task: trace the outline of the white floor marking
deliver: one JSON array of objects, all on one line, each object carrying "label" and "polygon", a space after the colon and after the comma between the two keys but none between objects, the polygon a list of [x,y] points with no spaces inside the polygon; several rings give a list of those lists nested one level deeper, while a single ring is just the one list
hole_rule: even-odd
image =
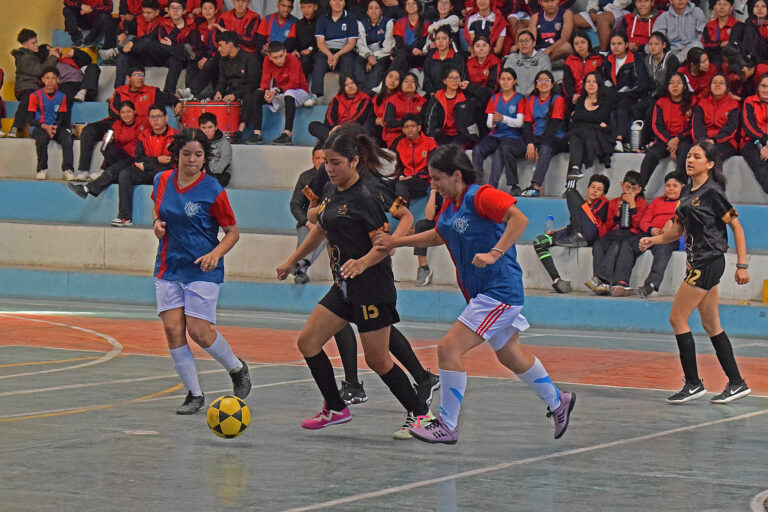
[{"label": "white floor marking", "polygon": [[751,512],[764,512],[768,511],[768,489],[753,498],[750,503],[750,508]]},{"label": "white floor marking", "polygon": [[327,508],[398,493],[441,483],[447,481],[473,477],[510,468],[544,461],[601,450],[614,447],[643,441],[647,441],[666,436],[703,428],[715,425],[738,421],[768,414],[768,409],[757,411],[736,416],[667,430],[651,434],[623,439],[574,449],[487,466],[468,471],[456,473],[432,479],[413,482],[409,484],[385,488],[376,491],[361,493],[338,499],[285,510],[282,512],[302,512]]}]

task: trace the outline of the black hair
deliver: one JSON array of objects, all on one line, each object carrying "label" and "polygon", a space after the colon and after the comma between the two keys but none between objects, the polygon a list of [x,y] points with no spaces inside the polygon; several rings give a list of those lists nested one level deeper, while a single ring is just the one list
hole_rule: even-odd
[{"label": "black hair", "polygon": [[349,122],[342,125],[333,133],[329,137],[323,145],[323,149],[328,149],[342,156],[351,162],[355,156],[359,157],[362,168],[367,171],[376,176],[381,176],[380,172],[382,164],[380,160],[385,160],[389,162],[393,161],[393,156],[379,147],[371,138],[366,135],[363,127],[357,123]]},{"label": "black hair", "polygon": [[[294,0],[285,0],[289,2],[290,2],[291,6],[295,5],[294,4]],[[277,0],[276,4],[278,4],[282,1],[284,0]]]},{"label": "black hair", "polygon": [[695,66],[698,73],[701,57],[707,53],[701,48],[695,47],[690,49],[687,53],[686,58],[684,64],[690,67]]},{"label": "black hair", "polygon": [[[452,37],[453,35],[450,26],[446,24],[447,25],[442,25],[436,30],[434,35],[436,39],[437,34],[441,33],[444,34],[448,37],[449,41],[449,49],[451,49]],[[471,43],[474,44],[474,41]]]},{"label": "black hair", "polygon": [[553,74],[548,70],[541,70],[536,73],[535,77],[534,82],[535,83],[534,88],[531,93],[531,96],[536,96],[540,98],[540,93],[538,89],[538,82],[539,78],[543,75],[547,76],[551,81],[553,88],[549,95],[554,96],[554,88],[555,82]]},{"label": "black hair", "polygon": [[211,112],[203,112],[198,118],[198,126],[207,123],[211,122],[214,126],[218,126],[218,121],[216,115]]},{"label": "black hair", "polygon": [[649,38],[654,37],[658,38],[662,43],[663,53],[670,52],[671,44],[667,36],[664,32],[658,31],[653,31]]},{"label": "black hair", "polygon": [[129,76],[133,74],[135,72],[140,72],[144,73],[146,72],[145,67],[139,64],[137,64],[130,67],[127,74]]},{"label": "black hair", "polygon": [[625,174],[621,182],[626,182],[632,184],[630,185],[642,186],[642,177],[640,173],[634,170],[628,170]]},{"label": "black hair", "polygon": [[339,89],[337,94],[341,95],[345,95],[345,84],[347,79],[352,80],[356,84],[358,88],[358,93],[360,90],[360,84],[358,80],[352,74],[340,73],[339,78]]},{"label": "black hair", "polygon": [[754,0],[751,5],[749,16],[750,18],[754,18],[755,17],[754,12],[754,8],[758,1],[762,1],[768,8],[768,0]]},{"label": "black hair", "polygon": [[136,109],[135,104],[130,100],[125,100],[121,102],[119,106],[118,111],[122,109],[125,105],[129,107],[133,110],[135,111]]},{"label": "black hair", "polygon": [[285,46],[282,42],[278,41],[270,41],[267,46],[267,52],[270,54],[279,52],[285,50]]},{"label": "black hair", "polygon": [[201,3],[201,8],[203,4],[208,3],[214,5],[218,10],[218,5],[216,1],[217,0],[202,0]]},{"label": "black hair", "polygon": [[511,74],[517,81],[517,75],[516,70],[510,67],[503,67],[499,73],[500,76],[502,72],[503,73],[506,73]]},{"label": "black hair", "polygon": [[47,67],[42,70],[42,72],[41,76],[43,76],[48,73],[52,73],[56,75],[58,77],[60,77],[60,71],[55,67]]},{"label": "black hair", "polygon": [[209,160],[211,155],[211,146],[206,136],[200,129],[194,128],[185,128],[176,134],[173,139],[168,148],[173,162],[178,164],[179,158],[179,154],[182,148],[187,144],[193,142],[198,142],[201,146],[204,152],[206,165]]},{"label": "black hair", "polygon": [[398,83],[398,88],[394,91],[388,91],[385,84],[387,76],[392,72],[396,72],[398,75],[398,80],[401,81],[402,77],[401,73],[398,69],[392,68],[387,71],[384,75],[381,82],[380,87],[380,91],[376,96],[374,100],[375,105],[379,106],[393,93],[400,89],[400,83]]},{"label": "black hair", "polygon": [[233,31],[225,31],[217,35],[216,40],[219,42],[230,43],[236,45],[234,46],[239,46],[240,39],[238,34]]},{"label": "black hair", "polygon": [[364,11],[367,17],[367,12],[368,8],[371,3],[377,3],[382,11],[384,10],[384,6],[382,2],[382,0],[367,0],[363,2],[365,4]]},{"label": "black hair", "polygon": [[149,108],[147,112],[149,113],[153,110],[157,110],[161,111],[165,116],[166,114],[165,106],[161,104],[155,103],[149,107]]},{"label": "black hair", "polygon": [[318,6],[318,0],[299,0],[300,5],[311,4]]},{"label": "black hair", "polygon": [[[621,38],[624,42],[626,44],[628,44],[628,38],[626,34],[626,33],[618,31],[612,31],[610,35],[610,39],[617,37]],[[629,51],[628,48],[627,51]]]},{"label": "black hair", "polygon": [[[714,78],[719,76],[724,78],[726,86],[726,89],[729,90],[730,88],[730,81],[726,73],[720,71],[718,72],[717,72],[712,76],[708,85],[709,86],[710,96],[711,94],[711,85]],[[727,90],[726,93],[727,95]]]},{"label": "black hair", "polygon": [[142,8],[147,8],[160,11],[160,6],[158,0],[143,0],[142,3]]},{"label": "black hair", "polygon": [[768,72],[763,74],[758,78],[757,84],[758,82],[758,86],[764,79],[768,78]]},{"label": "black hair", "polygon": [[517,37],[518,40],[519,38],[519,37],[525,34],[529,36],[533,41],[534,43],[536,42],[536,38],[533,33],[529,30],[525,29],[527,30],[522,30],[518,32]]},{"label": "black hair", "polygon": [[693,101],[693,96],[689,86],[688,81],[684,74],[678,71],[676,71],[670,75],[666,82],[663,95],[671,99],[671,96],[669,92],[669,85],[672,78],[676,76],[682,80],[683,88],[681,106],[682,111],[684,114],[691,109]]},{"label": "black hair", "polygon": [[[490,47],[490,41],[488,37],[484,36],[480,35],[482,36],[476,36],[473,41],[472,44],[474,47],[474,44],[480,41],[485,41]],[[442,26],[446,26],[448,25],[444,25]]]},{"label": "black hair", "polygon": [[313,156],[315,152],[318,151],[322,151],[323,149],[323,142],[318,141],[315,145],[312,150],[312,152]]},{"label": "black hair", "polygon": [[186,0],[170,0],[168,3],[169,6],[172,3],[176,3],[182,6],[183,9],[186,9]]},{"label": "black hair", "polygon": [[588,182],[588,188],[593,183],[597,182],[603,184],[604,188],[603,194],[607,194],[610,187],[610,180],[607,176],[603,174],[596,173],[591,175]]},{"label": "black hair", "polygon": [[449,144],[435,148],[429,158],[428,165],[441,173],[451,176],[457,169],[461,174],[462,180],[465,184],[469,185],[477,182],[478,177],[477,172],[462,147],[456,144]]},{"label": "black hair", "polygon": [[579,97],[586,99],[587,95],[584,90],[583,86],[587,79],[590,75],[594,76],[598,87],[597,94],[597,105],[601,104],[606,94],[606,89],[604,85],[599,72],[597,71],[589,71],[584,77],[582,81],[582,88],[583,94]]},{"label": "black hair", "polygon": [[20,44],[24,44],[28,41],[37,37],[37,33],[30,29],[24,28],[19,32],[17,36],[17,40]]},{"label": "black hair", "polygon": [[409,71],[401,78],[400,89],[402,92],[402,84],[405,80],[405,78],[409,77],[413,78],[416,84],[416,94],[418,94],[418,90],[420,85],[419,81],[419,77],[414,73]]},{"label": "black hair", "polygon": [[460,76],[460,78],[462,74],[460,69],[454,66],[445,66],[441,74],[441,80],[444,80],[443,81],[447,79],[451,72],[457,72]]},{"label": "black hair", "polygon": [[[591,54],[593,48],[592,44],[591,39],[586,31],[582,29],[579,29],[574,31],[570,41],[570,42],[573,47],[574,40],[578,37],[586,40],[588,47],[588,54]],[[574,52],[575,54],[575,49]]]},{"label": "black hair", "polygon": [[722,166],[723,164],[722,159],[717,149],[716,145],[707,141],[699,141],[692,146],[692,148],[697,146],[702,149],[708,162],[713,162],[714,166],[710,169],[709,174],[710,177],[725,190],[727,181],[723,173]]},{"label": "black hair", "polygon": [[420,116],[418,114],[414,113],[407,113],[400,121],[401,125],[404,126],[406,122],[411,121],[412,121],[418,124],[416,125],[422,126],[422,120]]},{"label": "black hair", "polygon": [[665,185],[670,179],[674,179],[680,183],[680,184],[685,185],[685,181],[684,180],[677,171],[672,171],[665,175],[664,180]]}]

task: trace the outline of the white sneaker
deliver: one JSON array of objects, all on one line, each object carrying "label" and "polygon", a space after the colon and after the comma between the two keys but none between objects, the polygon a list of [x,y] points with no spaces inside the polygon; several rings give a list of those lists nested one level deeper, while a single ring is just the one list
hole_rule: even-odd
[{"label": "white sneaker", "polygon": [[81,89],[81,90],[77,92],[73,99],[75,103],[76,102],[84,102],[86,98],[86,94],[87,92],[85,89]]},{"label": "white sneaker", "polygon": [[7,135],[7,137],[14,138],[16,138],[18,135],[18,130],[16,127],[12,127],[10,131]]},{"label": "white sneaker", "polygon": [[0,138],[5,137],[6,133],[1,130],[0,131]]},{"label": "white sneaker", "polygon": [[317,105],[318,101],[319,101],[318,97],[314,94],[310,94],[310,95],[306,101],[305,99],[304,106],[307,107],[311,107]]},{"label": "white sneaker", "polygon": [[90,173],[87,171],[77,171],[76,175],[76,179],[80,181],[89,181],[90,179]]},{"label": "white sneaker", "polygon": [[127,219],[122,219],[118,218],[116,218],[111,221],[111,225],[117,227],[132,227],[133,225],[131,220]]},{"label": "white sneaker", "polygon": [[102,175],[103,174],[103,170],[96,170],[98,171],[91,172],[89,176],[91,181],[96,179]]},{"label": "white sneaker", "polygon": [[76,179],[76,177],[73,171],[71,170],[66,170],[63,172],[63,176],[64,180],[68,181],[72,181]]},{"label": "white sneaker", "polygon": [[623,142],[620,140],[616,140],[614,150],[614,152],[619,153],[624,152]]},{"label": "white sneaker", "polygon": [[46,180],[47,178],[47,170],[41,170],[36,173],[36,179],[39,180]]},{"label": "white sneaker", "polygon": [[103,49],[98,51],[98,56],[103,60],[112,60],[116,58],[119,54],[119,48],[112,48],[110,49]]}]

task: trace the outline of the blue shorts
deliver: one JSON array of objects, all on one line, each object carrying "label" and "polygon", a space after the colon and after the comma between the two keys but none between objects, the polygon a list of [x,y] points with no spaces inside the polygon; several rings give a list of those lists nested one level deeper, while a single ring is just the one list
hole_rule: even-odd
[{"label": "blue shorts", "polygon": [[526,318],[521,314],[522,306],[515,306],[504,304],[480,293],[477,297],[472,298],[459,317],[458,320],[484,339],[496,351],[502,348],[512,336],[529,328],[530,326]]},{"label": "blue shorts", "polygon": [[196,281],[185,283],[164,280],[155,278],[155,283],[158,315],[165,311],[183,307],[185,315],[206,320],[212,324],[216,324],[216,309],[219,292],[220,284],[206,281]]}]

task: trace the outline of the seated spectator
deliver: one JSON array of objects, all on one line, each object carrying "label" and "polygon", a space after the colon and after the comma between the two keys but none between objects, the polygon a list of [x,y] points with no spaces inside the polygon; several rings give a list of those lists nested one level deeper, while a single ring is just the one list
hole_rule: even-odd
[{"label": "seated spectator", "polygon": [[568,8],[558,5],[558,0],[539,0],[541,10],[532,15],[530,25],[533,29],[534,38],[536,42],[536,48],[547,54],[552,61],[563,59],[573,52],[570,42],[571,35],[573,30],[573,14]]},{"label": "seated spectator", "polygon": [[551,71],[552,67],[550,58],[548,54],[535,48],[535,37],[531,31],[523,30],[517,35],[517,43],[518,51],[514,52],[507,56],[504,62],[504,67],[513,69],[518,77],[517,86],[517,91],[525,96],[529,96],[535,87],[535,78],[538,73],[542,71]]},{"label": "seated spectator", "polygon": [[276,41],[271,41],[268,46],[268,54],[264,61],[260,87],[253,94],[253,99],[249,102],[252,110],[245,115],[253,123],[254,131],[247,141],[248,144],[262,144],[262,133],[263,105],[267,105],[270,110],[276,112],[285,107],[285,118],[284,129],[280,136],[273,140],[271,144],[289,145],[293,143],[292,138],[293,124],[297,106],[302,104],[307,99],[309,87],[301,69],[301,63],[294,55],[287,53],[283,43]]},{"label": "seated spectator", "polygon": [[[290,210],[297,222],[296,228],[298,240],[297,247],[301,245],[314,226],[307,217],[307,210],[318,205],[318,196],[311,190],[310,186],[325,161],[322,145],[318,144],[313,148],[312,155],[313,167],[301,173],[298,178],[290,202]],[[298,263],[292,272],[295,284],[307,284],[310,280],[306,272],[324,250],[325,246],[324,241],[305,258]]]},{"label": "seated spectator", "polygon": [[454,51],[451,47],[449,28],[444,26],[439,29],[435,37],[435,48],[429,51],[424,61],[423,67],[424,77],[423,90],[429,94],[434,94],[443,87],[444,70],[454,68],[460,71],[463,76],[464,64],[464,59],[461,53]]},{"label": "seated spectator", "polygon": [[[406,15],[397,20],[393,29],[393,35],[395,39],[395,49],[392,68],[399,70],[402,76],[410,69],[422,67],[427,53],[424,49],[427,41],[427,31],[428,23],[422,16],[421,4],[419,0],[406,0],[404,4]],[[449,37],[453,33],[449,31]]]},{"label": "seated spectator", "polygon": [[390,67],[395,44],[393,33],[394,21],[382,16],[383,5],[380,0],[369,0],[367,4],[366,16],[358,21],[357,57],[355,61],[355,75],[361,84],[361,88],[370,95],[374,94],[373,89],[381,83],[385,73]]},{"label": "seated spectator", "polygon": [[548,71],[540,71],[536,76],[536,85],[532,93],[527,100],[523,129],[524,137],[527,145],[525,157],[536,164],[530,185],[524,189],[521,195],[528,197],[539,197],[543,188],[543,183],[551,160],[554,155],[568,150],[565,124],[567,108],[563,97],[554,93],[554,79],[552,73]]},{"label": "seated spectator", "polygon": [[764,74],[760,79],[756,94],[745,99],[742,108],[741,143],[741,153],[748,164],[761,187],[768,193],[768,75]]},{"label": "seated spectator", "polygon": [[[142,15],[142,0],[119,0],[118,17],[114,19],[110,17],[104,25],[104,41],[99,56],[108,55],[101,53],[107,50],[115,49],[118,45],[118,33],[124,34],[120,45],[121,47],[127,40],[127,35],[125,35],[127,25],[136,23],[136,19]],[[115,58],[117,53],[112,54],[110,51],[111,58]],[[103,56],[102,59],[107,60]]]},{"label": "seated spectator", "polygon": [[[203,0],[187,0],[186,5],[185,14],[191,21],[195,21],[196,18],[203,16],[202,10],[202,6]],[[211,0],[215,2],[215,8],[219,13],[223,13],[225,9],[224,5],[223,0]]]},{"label": "seated spectator", "polygon": [[128,84],[116,88],[109,103],[109,117],[93,123],[88,123],[82,131],[80,137],[80,153],[78,169],[78,177],[90,172],[91,180],[95,179],[100,173],[90,171],[93,152],[96,144],[103,139],[106,132],[112,127],[114,120],[121,118],[120,112],[124,101],[130,101],[135,107],[136,124],[140,130],[150,129],[149,110],[152,105],[161,105],[165,107],[174,107],[176,115],[180,113],[181,105],[173,95],[160,91],[157,87],[145,85],[145,69],[141,67],[134,67],[129,72],[127,78]]},{"label": "seated spectator", "polygon": [[710,61],[718,68],[722,62],[722,50],[729,42],[731,31],[739,22],[732,16],[733,6],[733,0],[717,0],[714,6],[712,19],[706,23],[702,37],[702,43]]},{"label": "seated spectator", "polygon": [[641,148],[651,140],[651,123],[653,111],[653,107],[658,99],[665,94],[667,84],[671,76],[679,68],[679,61],[671,51],[669,41],[663,33],[657,31],[652,33],[647,46],[649,54],[642,58],[649,84],[648,89],[632,106],[631,115],[633,119],[640,119],[644,122],[641,143]]},{"label": "seated spectator", "polygon": [[69,188],[84,200],[90,194],[97,198],[110,184],[117,183],[120,171],[133,164],[136,158],[136,145],[143,128],[137,121],[135,105],[129,100],[125,100],[119,107],[119,118],[112,121],[110,129],[112,133],[110,138],[105,132],[101,151],[104,157],[102,166],[103,172],[95,173],[92,181],[86,185],[68,183]]},{"label": "seated spectator", "polygon": [[702,10],[686,0],[669,0],[671,7],[657,18],[654,29],[663,33],[668,37],[671,45],[671,50],[680,61],[684,60],[689,50],[695,47],[702,48],[702,36],[707,20]]},{"label": "seated spectator", "polygon": [[722,162],[735,155],[737,148],[737,134],[739,126],[740,107],[739,102],[730,96],[728,92],[729,87],[727,77],[722,73],[717,73],[711,79],[709,87],[710,93],[697,102],[693,109],[692,120],[692,126],[693,140],[698,141],[706,140],[716,146]]},{"label": "seated spectator", "polygon": [[312,121],[307,130],[321,142],[327,140],[328,136],[345,123],[355,123],[364,127],[372,114],[372,104],[371,97],[360,89],[354,77],[341,74],[339,82],[339,90],[332,100],[328,108],[324,122]]},{"label": "seated spectator", "polygon": [[[616,31],[626,15],[630,13],[627,9],[632,3],[625,0],[617,0],[610,2],[607,0],[600,1],[596,0],[588,0],[586,4],[586,10],[578,13],[573,16],[573,24],[576,29],[583,30],[592,30],[597,33],[599,41],[599,50],[605,52],[609,50],[610,38],[612,34]],[[650,2],[652,6],[652,0],[638,0],[641,2]]]},{"label": "seated spectator", "polygon": [[238,35],[238,47],[247,53],[258,53],[256,38],[261,19],[260,15],[249,9],[248,0],[233,0],[233,9],[223,12],[218,20],[222,31],[232,31]]},{"label": "seated spectator", "polygon": [[243,133],[246,128],[246,115],[251,110],[250,101],[253,91],[257,89],[261,80],[262,68],[259,58],[256,54],[244,51],[239,46],[237,34],[231,31],[221,33],[218,37],[218,50],[220,58],[218,77],[215,88],[214,101],[241,101],[241,107],[242,117],[238,130],[232,137],[232,143],[239,143],[244,142]]},{"label": "seated spectator", "polygon": [[638,172],[630,170],[625,175],[621,183],[622,195],[609,201],[605,224],[601,225],[600,236],[593,244],[593,277],[584,284],[593,292],[598,295],[608,295],[610,291],[610,286],[614,281],[616,263],[622,242],[641,232],[640,222],[648,205],[642,195],[642,188],[641,177]]},{"label": "seated spectator", "polygon": [[[523,95],[515,91],[516,77],[514,70],[505,67],[501,72],[499,78],[500,91],[492,96],[487,104],[485,111],[487,115],[486,126],[491,129],[490,133],[481,139],[472,151],[472,160],[475,168],[480,174],[480,183],[486,183],[497,188],[501,177],[502,169],[506,169],[506,183],[510,190],[510,195],[520,195],[522,191],[519,186],[519,181],[517,171],[517,160],[525,157],[526,146],[522,130],[526,101]],[[490,177],[486,181],[483,163],[492,154]]]},{"label": "seated spectator", "polygon": [[668,81],[666,94],[657,101],[654,107],[652,119],[653,142],[647,147],[641,166],[641,184],[645,186],[662,158],[669,156],[676,164],[678,174],[685,176],[685,162],[688,151],[693,144],[691,137],[691,120],[693,104],[693,97],[687,86],[685,77],[679,72],[675,72]]},{"label": "seated spectator", "polygon": [[[388,100],[400,91],[401,79],[399,71],[393,68],[388,71],[383,80],[379,86],[379,91],[373,98],[373,115],[366,131],[376,139],[380,146],[389,147],[394,140],[402,134],[402,129],[388,130],[385,126],[385,121],[386,109],[389,104]],[[385,139],[385,131],[388,131]]]},{"label": "seated spectator", "polygon": [[403,136],[396,140],[392,148],[396,155],[397,159],[395,174],[397,178],[395,186],[395,193],[409,203],[414,199],[426,196],[431,183],[429,175],[428,164],[429,155],[437,146],[436,140],[422,133],[421,128],[422,120],[417,114],[407,114],[403,119]]},{"label": "seated spectator", "polygon": [[457,51],[460,47],[460,25],[461,21],[454,11],[454,4],[452,0],[438,0],[436,4],[436,10],[433,16],[427,16],[428,20],[427,33],[422,51],[425,56],[431,48],[434,48],[434,38],[438,29],[442,26],[448,26],[451,30],[452,48]]},{"label": "seated spectator", "polygon": [[[104,33],[107,24],[111,23],[113,6],[112,0],[64,0],[63,13],[65,25],[65,29],[71,38],[73,47],[86,46],[94,46]],[[81,28],[90,29],[86,38],[84,40]]]},{"label": "seated spectator", "polygon": [[344,9],[344,0],[330,0],[330,12],[321,16],[317,21],[316,34],[316,43],[318,51],[314,56],[311,79],[311,94],[304,106],[313,106],[324,93],[324,76],[329,71],[335,71],[347,76],[353,76],[355,55],[354,51],[359,33],[356,18]]},{"label": "seated spectator", "polygon": [[20,48],[12,50],[11,53],[15,60],[15,72],[14,95],[19,102],[12,126],[7,137],[16,137],[19,131],[23,130],[27,124],[29,100],[29,96],[40,88],[43,70],[55,67],[61,54],[59,47],[51,48],[48,57],[44,59],[40,58],[37,34],[33,31],[25,28],[20,31],[16,40],[21,44]]},{"label": "seated spectator", "polygon": [[[91,56],[78,48],[73,48],[61,54],[56,66],[60,73],[59,88],[67,98],[67,103],[70,107],[76,102],[95,101],[98,90],[98,83],[101,70],[97,64],[93,64]],[[51,50],[43,44],[40,48],[41,59]],[[68,115],[72,114],[70,109]]]},{"label": "seated spectator", "polygon": [[634,2],[635,8],[633,12],[625,14],[616,27],[616,32],[624,34],[627,38],[629,51],[633,52],[639,59],[644,59],[646,56],[645,48],[653,32],[655,23],[660,13],[654,6],[653,0],[637,0]]},{"label": "seated spectator", "polygon": [[755,0],[751,5],[751,13],[747,20],[734,26],[731,31],[728,45],[732,45],[741,50],[743,54],[749,54],[753,56],[757,62],[768,62],[768,0]]},{"label": "seated spectator", "polygon": [[498,76],[501,69],[501,62],[497,56],[490,53],[490,44],[485,36],[476,36],[473,45],[474,55],[467,60],[466,67],[466,80],[462,82],[461,87],[475,102],[478,107],[477,118],[477,124],[479,128],[480,136],[487,135],[488,131],[485,121],[485,107],[498,86]]},{"label": "seated spectator", "polygon": [[502,8],[502,13],[506,16],[507,28],[503,53],[505,56],[518,50],[517,45],[517,35],[521,30],[525,30],[529,28],[530,18],[533,13],[533,7],[528,0],[506,0],[505,4]]},{"label": "seated spectator", "polygon": [[589,179],[586,201],[575,188],[571,188],[566,191],[566,202],[570,216],[569,224],[564,228],[540,235],[535,238],[533,244],[534,249],[540,261],[551,278],[553,288],[559,293],[569,293],[572,289],[571,282],[561,279],[549,249],[553,245],[575,248],[589,246],[599,237],[600,230],[607,220],[608,202],[605,196],[610,186],[610,181],[607,176],[600,174],[593,174]]},{"label": "seated spectator", "polygon": [[50,141],[55,141],[61,146],[63,156],[61,169],[64,174],[64,179],[68,181],[75,179],[73,168],[73,144],[71,135],[69,131],[68,118],[65,114],[68,109],[66,97],[58,88],[59,71],[55,67],[44,70],[42,77],[43,86],[29,96],[28,110],[30,117],[31,133],[36,142],[37,162],[37,170],[36,179],[43,180],[47,179],[48,156],[48,145]]},{"label": "seated spectator", "polygon": [[202,14],[195,19],[196,30],[200,37],[200,42],[195,49],[195,58],[189,60],[187,64],[185,81],[186,87],[177,91],[177,96],[182,99],[187,100],[203,97],[202,93],[209,87],[212,95],[218,71],[219,59],[217,44],[217,39],[219,34],[218,23],[219,12],[215,0],[202,0],[200,9]]},{"label": "seated spectator", "polygon": [[756,62],[753,56],[749,55],[742,55],[738,48],[729,45],[723,48],[723,60],[722,69],[727,72],[727,76],[729,80],[729,91],[732,97],[740,101],[747,97],[756,93],[759,78],[768,71],[768,64]]},{"label": "seated spectator", "polygon": [[303,17],[295,23],[296,41],[296,48],[291,53],[300,60],[305,78],[309,81],[314,61],[314,55],[317,51],[316,39],[315,37],[318,14],[318,9],[317,0],[300,0],[300,7]]},{"label": "seated spectator", "polygon": [[198,125],[201,131],[205,134],[211,145],[211,152],[206,166],[207,172],[217,180],[222,187],[227,187],[231,179],[232,173],[232,147],[227,137],[217,127],[218,122],[216,117],[213,113],[205,112],[198,117]]},{"label": "seated spectator", "polygon": [[[439,212],[442,205],[442,197],[435,188],[431,188],[428,200],[425,206],[425,218],[416,221],[414,228],[416,234],[428,231],[435,228],[435,220],[437,212]],[[417,257],[418,267],[416,280],[414,284],[417,286],[426,286],[430,284],[432,280],[433,272],[428,264],[427,255],[427,247],[421,248],[414,248],[413,253]]]},{"label": "seated spectator", "polygon": [[264,17],[260,23],[256,33],[256,44],[257,52],[265,56],[268,54],[267,47],[270,42],[274,41],[281,42],[288,53],[292,52],[296,46],[296,29],[295,25],[298,19],[291,14],[293,7],[293,0],[277,0],[277,11]]},{"label": "seated spectator", "polygon": [[[647,207],[640,221],[640,229],[639,233],[622,241],[615,266],[614,285],[609,288],[612,296],[619,297],[636,293],[629,285],[632,271],[637,258],[642,252],[639,247],[640,239],[647,236],[655,236],[661,234],[666,223],[675,217],[675,212],[683,185],[680,176],[673,172],[665,175],[665,182],[664,195],[656,198]],[[671,255],[678,248],[679,242],[676,240],[670,243],[652,246],[653,261],[650,272],[643,285],[636,290],[637,294],[647,297],[658,290],[664,276]]]},{"label": "seated spectator", "polygon": [[418,78],[414,73],[410,72],[405,75],[400,85],[400,90],[388,98],[385,103],[384,123],[382,133],[382,138],[387,147],[390,147],[393,142],[402,132],[402,120],[406,114],[415,113],[423,118],[424,108],[427,100],[417,92],[419,85]]},{"label": "seated spectator", "polygon": [[504,44],[507,33],[507,23],[505,18],[501,11],[493,5],[491,0],[475,0],[475,6],[468,14],[466,18],[463,31],[463,35],[466,42],[470,49],[470,53],[474,56],[474,41],[479,37],[484,37],[488,40],[493,53],[499,56],[503,55]]},{"label": "seated spectator", "polygon": [[632,107],[644,94],[648,86],[648,82],[645,67],[628,48],[626,36],[622,34],[613,34],[611,38],[611,53],[605,60],[603,71],[605,82],[613,96],[615,117],[614,121],[614,133],[616,140],[616,151],[629,151],[629,131],[632,120]]},{"label": "seated spectator", "polygon": [[170,153],[168,147],[172,141],[177,131],[167,125],[167,116],[163,105],[152,105],[149,110],[149,118],[151,129],[143,130],[139,136],[136,148],[136,156],[135,163],[121,170],[118,177],[119,189],[119,206],[117,218],[113,219],[111,225],[118,227],[132,227],[132,210],[134,189],[136,185],[145,184],[153,184],[155,174],[173,168]]},{"label": "seated spectator", "polygon": [[[162,16],[160,3],[156,0],[130,0],[120,4],[120,17],[115,29],[115,44],[112,44],[113,35],[110,30],[105,36],[105,46],[97,53],[102,61],[114,61],[134,38],[145,36],[154,30],[162,23],[166,23],[167,19]],[[128,51],[132,48],[131,44]]]},{"label": "seated spectator", "polygon": [[717,73],[717,69],[715,65],[710,63],[707,53],[701,48],[693,48],[688,51],[686,59],[678,69],[687,79],[688,87],[692,90],[695,101],[699,101],[709,94],[709,85],[712,77]]},{"label": "seated spectator", "polygon": [[582,30],[577,30],[572,37],[571,42],[574,52],[565,59],[564,65],[562,87],[563,93],[565,97],[571,104],[575,104],[582,93],[582,82],[588,73],[601,70],[603,65],[603,58],[600,54],[593,52],[591,41],[587,33]]},{"label": "seated spectator", "polygon": [[[124,78],[131,67],[148,65],[152,62],[148,54],[151,44],[157,41],[160,26],[169,28],[171,22],[168,18],[162,17],[160,13],[161,8],[157,0],[142,0],[142,15],[136,19],[136,24],[125,24],[123,33],[118,37],[118,42],[122,46],[111,50],[103,51],[100,55],[104,59],[116,58],[116,64],[114,89],[124,85]],[[126,41],[123,45],[121,40]]]},{"label": "seated spectator", "polygon": [[611,166],[611,158],[613,154],[614,138],[610,123],[613,110],[613,97],[605,89],[599,81],[599,72],[592,71],[585,76],[583,91],[576,104],[572,113],[568,136],[570,150],[567,179],[569,188],[575,187],[575,181],[583,177],[582,167],[589,169],[598,161],[608,168]]},{"label": "seated spectator", "polygon": [[444,87],[438,91],[434,95],[428,102],[425,108],[425,131],[427,135],[435,139],[438,144],[448,144],[453,143],[461,145],[466,148],[473,144],[474,139],[468,130],[475,122],[474,115],[475,107],[460,89],[461,74],[457,68],[446,68],[443,73],[443,81]]}]

